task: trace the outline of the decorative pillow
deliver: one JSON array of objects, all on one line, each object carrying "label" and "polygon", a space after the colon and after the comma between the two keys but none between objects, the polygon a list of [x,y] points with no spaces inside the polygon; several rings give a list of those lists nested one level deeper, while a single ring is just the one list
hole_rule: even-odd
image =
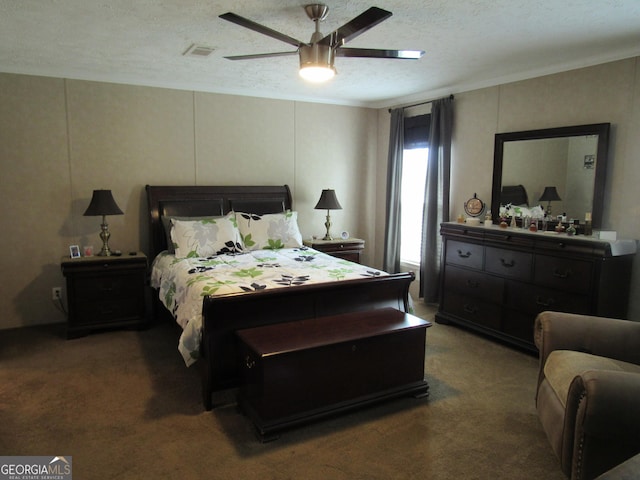
[{"label": "decorative pillow", "polygon": [[191,217],[187,216],[161,216],[161,219],[166,239],[167,249],[170,254],[175,254],[175,246],[171,238],[172,220],[195,221],[207,220],[217,218],[224,218],[220,216],[208,215],[210,216],[195,216]]},{"label": "decorative pillow", "polygon": [[248,213],[236,212],[236,219],[244,247],[248,250],[292,248],[303,246],[302,237],[297,222],[297,212],[288,211],[282,213],[261,215]]},{"label": "decorative pillow", "polygon": [[212,255],[228,253],[237,253],[243,251],[243,246],[234,215],[231,213],[225,216],[198,220],[184,220],[172,219],[171,238],[175,248],[175,254],[177,258],[194,257],[207,257]]}]

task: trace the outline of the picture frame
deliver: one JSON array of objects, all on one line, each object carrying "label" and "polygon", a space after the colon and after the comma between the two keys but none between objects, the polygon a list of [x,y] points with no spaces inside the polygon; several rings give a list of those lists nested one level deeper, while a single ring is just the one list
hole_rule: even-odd
[{"label": "picture frame", "polygon": [[80,258],[81,256],[81,254],[80,249],[78,245],[70,245],[69,249],[71,258]]}]

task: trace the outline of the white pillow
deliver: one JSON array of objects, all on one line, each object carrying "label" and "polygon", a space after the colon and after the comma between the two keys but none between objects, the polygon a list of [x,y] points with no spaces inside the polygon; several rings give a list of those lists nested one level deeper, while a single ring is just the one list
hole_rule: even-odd
[{"label": "white pillow", "polygon": [[213,217],[208,219],[190,220],[171,219],[171,238],[175,248],[175,254],[177,258],[194,257],[206,257],[217,254],[242,252],[243,246],[233,212],[223,217]]},{"label": "white pillow", "polygon": [[236,212],[236,219],[244,247],[246,250],[293,248],[303,246],[302,237],[297,222],[297,212],[288,211],[282,213],[261,215]]}]

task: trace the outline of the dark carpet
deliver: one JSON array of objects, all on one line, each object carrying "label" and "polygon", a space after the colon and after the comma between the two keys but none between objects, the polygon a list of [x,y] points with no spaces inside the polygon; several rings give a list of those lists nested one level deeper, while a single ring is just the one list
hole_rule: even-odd
[{"label": "dark carpet", "polygon": [[[0,331],[0,455],[63,455],[72,456],[74,478],[81,479],[365,479],[564,479],[536,415],[534,405],[537,358],[461,329],[434,323],[427,333],[426,377],[430,385],[429,399],[403,398],[285,432],[277,441],[263,444],[257,440],[251,423],[230,404],[207,413],[202,408],[198,370],[185,367],[177,351],[177,333],[173,325],[161,324],[144,331],[105,331],[67,342],[61,324]],[[419,315],[432,320],[432,310],[420,306]],[[234,400],[234,391],[223,392],[218,399]]]}]

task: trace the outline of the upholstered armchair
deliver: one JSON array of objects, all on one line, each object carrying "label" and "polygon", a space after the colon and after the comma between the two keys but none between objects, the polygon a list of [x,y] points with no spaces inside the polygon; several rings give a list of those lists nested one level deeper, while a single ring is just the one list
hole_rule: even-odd
[{"label": "upholstered armchair", "polygon": [[555,312],[542,312],[535,320],[535,343],[539,350],[540,366],[536,398],[536,406],[539,417],[553,450],[559,459],[563,473],[572,479],[593,479],[640,452],[640,322]]}]

